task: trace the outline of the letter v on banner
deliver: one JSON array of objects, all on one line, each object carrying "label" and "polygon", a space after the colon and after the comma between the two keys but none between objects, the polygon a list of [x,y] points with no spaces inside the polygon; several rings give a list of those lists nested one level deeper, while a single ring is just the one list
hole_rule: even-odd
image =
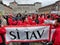
[{"label": "letter v on banner", "polygon": [[40,38],[41,38],[44,32],[44,31],[43,29],[42,33],[41,35],[39,31],[37,31],[37,32]]}]

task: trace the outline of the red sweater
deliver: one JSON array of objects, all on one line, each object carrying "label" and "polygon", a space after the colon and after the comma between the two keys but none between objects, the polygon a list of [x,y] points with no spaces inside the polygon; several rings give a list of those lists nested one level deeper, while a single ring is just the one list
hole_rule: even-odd
[{"label": "red sweater", "polygon": [[22,21],[18,20],[17,23],[17,25],[23,25]]},{"label": "red sweater", "polygon": [[12,18],[8,18],[8,22],[10,26],[11,25],[13,24],[13,19]]},{"label": "red sweater", "polygon": [[40,24],[44,23],[44,18],[38,18],[38,19],[40,23]]},{"label": "red sweater", "polygon": [[[6,32],[5,28],[4,27],[0,27],[0,35],[2,35],[4,36]],[[0,43],[4,42],[2,41],[2,37],[0,36]]]},{"label": "red sweater", "polygon": [[13,25],[16,25],[17,23],[17,21],[13,21]]},{"label": "red sweater", "polygon": [[55,33],[53,35],[52,39],[54,42],[54,44],[52,45],[60,45],[60,25],[58,26],[57,27]]}]

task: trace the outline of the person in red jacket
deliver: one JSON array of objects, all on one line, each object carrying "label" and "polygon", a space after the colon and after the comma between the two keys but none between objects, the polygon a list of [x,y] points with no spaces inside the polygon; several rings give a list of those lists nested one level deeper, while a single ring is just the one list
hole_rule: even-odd
[{"label": "person in red jacket", "polygon": [[60,18],[57,18],[56,25],[55,23],[56,30],[53,35],[52,39],[53,43],[53,45],[60,45]]},{"label": "person in red jacket", "polygon": [[31,26],[32,24],[32,20],[33,20],[31,15],[30,15],[26,18],[28,18],[28,21]]},{"label": "person in red jacket", "polygon": [[34,14],[32,14],[32,19],[34,20],[36,15]]},{"label": "person in red jacket", "polygon": [[17,20],[17,24],[18,26],[23,25],[22,20]]},{"label": "person in red jacket", "polygon": [[41,17],[43,16],[40,16],[38,17],[39,23],[40,24],[44,23],[44,18]]},{"label": "person in red jacket", "polygon": [[5,37],[4,36],[6,32],[5,28],[1,26],[1,22],[0,24],[0,45],[6,45],[5,42]]},{"label": "person in red jacket", "polygon": [[25,27],[26,26],[30,25],[30,19],[29,21],[27,17],[26,16],[25,20],[22,21],[22,23]]},{"label": "person in red jacket", "polygon": [[17,24],[17,21],[15,20],[13,20],[12,24],[15,25]]},{"label": "person in red jacket", "polygon": [[13,24],[13,20],[11,15],[9,15],[8,22],[9,25],[12,25]]},{"label": "person in red jacket", "polygon": [[36,23],[34,19],[31,24],[34,25],[38,24]]}]

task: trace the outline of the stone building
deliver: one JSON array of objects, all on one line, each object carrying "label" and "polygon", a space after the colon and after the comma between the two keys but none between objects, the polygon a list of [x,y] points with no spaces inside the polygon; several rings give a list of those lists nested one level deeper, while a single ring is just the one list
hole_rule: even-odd
[{"label": "stone building", "polygon": [[60,12],[60,1],[58,1],[53,4],[46,6],[42,7],[37,10],[39,10],[39,14],[49,14],[53,12],[58,13],[56,12]]},{"label": "stone building", "polygon": [[4,13],[5,15],[14,14],[12,12],[12,8],[8,6],[4,5]]},{"label": "stone building", "polygon": [[37,2],[33,4],[19,4],[14,0],[15,1],[10,3],[10,7],[12,7],[14,14],[21,13],[25,13],[23,14],[30,13],[37,13],[39,8],[41,7],[41,3],[39,2]]},{"label": "stone building", "polygon": [[3,4],[2,0],[0,0],[0,14],[4,15],[8,15],[12,13],[12,8],[4,4]]}]

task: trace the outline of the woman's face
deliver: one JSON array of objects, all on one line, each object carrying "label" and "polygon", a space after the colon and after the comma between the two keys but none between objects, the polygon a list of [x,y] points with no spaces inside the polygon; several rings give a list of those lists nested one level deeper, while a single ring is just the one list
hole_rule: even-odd
[{"label": "woman's face", "polygon": [[28,18],[24,19],[27,21],[28,21]]}]

